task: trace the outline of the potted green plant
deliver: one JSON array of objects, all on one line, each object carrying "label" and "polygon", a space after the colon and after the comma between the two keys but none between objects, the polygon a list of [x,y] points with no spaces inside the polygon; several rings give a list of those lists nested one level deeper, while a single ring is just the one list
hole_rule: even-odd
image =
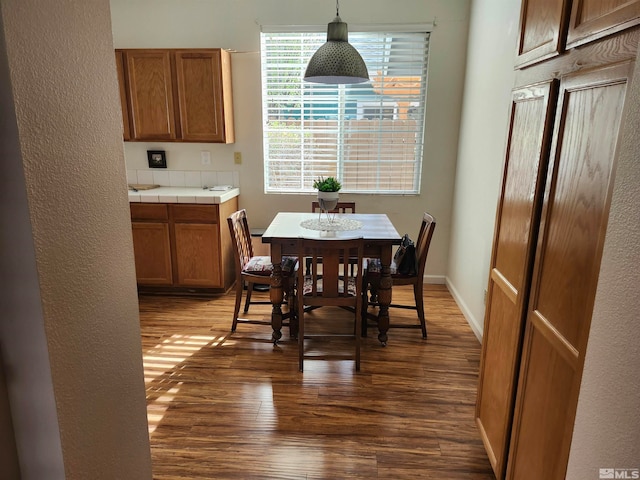
[{"label": "potted green plant", "polygon": [[321,177],[313,182],[313,187],[318,190],[317,198],[321,209],[326,212],[333,210],[337,205],[339,197],[339,193],[338,193],[342,186],[340,182],[334,177]]}]

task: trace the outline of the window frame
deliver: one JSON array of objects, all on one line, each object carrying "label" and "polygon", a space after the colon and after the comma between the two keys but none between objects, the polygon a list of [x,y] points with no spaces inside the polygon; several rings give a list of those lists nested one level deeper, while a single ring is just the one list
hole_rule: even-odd
[{"label": "window frame", "polygon": [[[324,160],[326,164],[335,166],[335,175],[343,184],[342,192],[349,193],[396,195],[416,195],[420,193],[424,150],[430,45],[430,37],[433,27],[431,23],[417,25],[384,25],[350,26],[350,32],[370,34],[371,38],[383,38],[385,42],[379,42],[377,55],[389,57],[387,44],[393,40],[394,36],[402,38],[402,34],[420,34],[423,38],[420,67],[419,84],[420,92],[417,100],[420,117],[410,119],[418,125],[403,132],[416,137],[417,141],[411,143],[403,150],[412,151],[413,160],[406,161],[407,153],[400,154],[399,168],[412,168],[411,173],[400,173],[398,178],[408,178],[411,174],[411,187],[381,189],[377,186],[385,169],[393,172],[396,146],[391,160],[381,159],[379,147],[377,156],[370,157],[366,163],[376,165],[365,167],[369,172],[374,171],[376,184],[375,188],[350,187],[349,182],[359,184],[358,173],[345,174],[345,167],[358,168],[358,161],[348,159],[343,151],[348,147],[343,139],[345,135],[351,134],[358,129],[345,127],[346,111],[350,108],[352,117],[361,120],[367,116],[364,112],[379,105],[381,113],[386,109],[393,109],[392,120],[399,124],[400,101],[396,98],[392,100],[383,98],[383,94],[377,94],[379,98],[357,98],[357,91],[351,100],[357,99],[356,107],[347,107],[345,100],[345,85],[338,86],[335,103],[327,102],[323,105],[313,98],[315,84],[310,84],[302,80],[303,69],[300,74],[300,100],[298,113],[299,131],[295,128],[278,130],[276,121],[271,120],[269,100],[276,98],[276,94],[268,95],[268,87],[273,84],[267,81],[266,65],[270,63],[264,58],[278,49],[266,50],[268,34],[280,35],[291,34],[299,35],[301,43],[305,33],[319,33],[319,44],[314,46],[308,57],[326,40],[326,33],[319,27],[284,26],[261,27],[261,49],[260,53],[262,88],[262,105],[264,192],[268,194],[306,194],[314,192],[311,183],[315,177],[305,171],[305,163],[311,164],[311,170],[315,169],[314,162],[322,164],[324,159],[305,161],[305,141],[302,136],[316,133],[318,127],[312,128],[305,126],[305,118],[313,116],[312,123],[323,111],[326,116],[330,106],[338,113],[330,112],[336,117],[335,148],[335,160]],[[271,138],[276,138],[279,130],[284,137],[287,132],[300,137],[292,142],[293,146],[299,147],[301,160],[288,159],[271,154],[270,148],[278,143]],[[296,166],[298,162],[300,171],[288,176],[284,175],[285,179],[299,180],[297,186],[291,187],[274,186],[269,175],[276,175],[274,165],[279,164],[285,169],[287,164]],[[403,114],[406,121],[408,111],[414,111],[416,101],[413,96]],[[394,125],[383,128],[380,122],[380,130],[375,132],[378,138],[382,137],[381,133],[388,133],[387,128],[395,129]],[[384,146],[388,147],[395,142],[377,141]],[[284,85],[286,78],[283,74],[283,81],[275,86]],[[314,105],[318,105],[318,112],[313,111]],[[301,60],[304,54],[300,54],[297,61]],[[354,35],[349,38],[352,45]],[[380,118],[388,115],[380,113]],[[412,67],[418,64],[413,60]],[[412,40],[417,46],[419,41]],[[308,60],[305,56],[304,67]],[[270,126],[270,120],[276,127]],[[319,156],[327,155],[326,151]],[[328,126],[327,131],[333,130]],[[366,52],[362,55],[366,58]]]}]

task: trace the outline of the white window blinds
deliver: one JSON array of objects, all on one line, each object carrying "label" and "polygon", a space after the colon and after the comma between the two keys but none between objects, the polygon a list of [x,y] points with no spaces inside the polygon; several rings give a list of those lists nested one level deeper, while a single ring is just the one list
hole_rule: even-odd
[{"label": "white window blinds", "polygon": [[335,176],[342,182],[344,192],[402,194],[419,193],[422,163],[429,37],[429,32],[395,32],[349,32],[349,41],[361,54],[367,65],[371,81],[363,84],[347,85],[326,85],[303,82],[302,78],[309,58],[326,40],[326,33],[286,32],[261,34],[262,82],[265,192],[313,192],[312,182],[319,177]]}]

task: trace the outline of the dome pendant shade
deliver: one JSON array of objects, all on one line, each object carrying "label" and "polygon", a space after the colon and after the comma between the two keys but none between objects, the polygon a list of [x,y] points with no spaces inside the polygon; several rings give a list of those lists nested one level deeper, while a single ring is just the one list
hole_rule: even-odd
[{"label": "dome pendant shade", "polygon": [[328,24],[327,33],[327,42],[316,51],[310,60],[303,79],[308,82],[330,84],[348,84],[361,83],[369,81],[368,71],[364,61],[356,49],[348,43],[348,35],[347,24],[341,21],[340,17],[336,16],[332,22]]}]

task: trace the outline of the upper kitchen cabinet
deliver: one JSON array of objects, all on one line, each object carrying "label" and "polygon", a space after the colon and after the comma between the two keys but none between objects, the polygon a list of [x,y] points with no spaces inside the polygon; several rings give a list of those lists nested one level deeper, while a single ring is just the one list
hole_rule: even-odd
[{"label": "upper kitchen cabinet", "polygon": [[123,116],[128,111],[128,120],[125,124],[125,141],[128,127],[131,141],[168,141],[234,143],[230,53],[220,49],[136,49],[131,50],[116,50],[116,55],[121,54],[124,84],[125,101],[123,105]]},{"label": "upper kitchen cabinet", "polygon": [[572,48],[631,27],[640,23],[640,0],[573,0],[570,23],[567,38],[567,48]]},{"label": "upper kitchen cabinet", "polygon": [[226,51],[218,49],[203,51],[176,51],[175,56],[175,65],[177,77],[177,87],[182,139],[186,141],[230,143],[234,142],[233,116],[231,86],[230,54]]},{"label": "upper kitchen cabinet", "polygon": [[116,51],[116,64],[121,102],[121,106],[123,121],[123,134],[124,140],[131,140],[128,107],[126,100],[126,95],[124,71],[124,59],[122,51]]},{"label": "upper kitchen cabinet", "polygon": [[515,67],[524,67],[558,55],[564,49],[562,44],[565,35],[569,8],[569,0],[523,0],[521,8],[520,29]]},{"label": "upper kitchen cabinet", "polygon": [[176,139],[176,121],[174,111],[171,52],[167,50],[124,50],[123,54],[125,70],[127,102],[130,118],[131,140],[158,140],[167,141]]}]

